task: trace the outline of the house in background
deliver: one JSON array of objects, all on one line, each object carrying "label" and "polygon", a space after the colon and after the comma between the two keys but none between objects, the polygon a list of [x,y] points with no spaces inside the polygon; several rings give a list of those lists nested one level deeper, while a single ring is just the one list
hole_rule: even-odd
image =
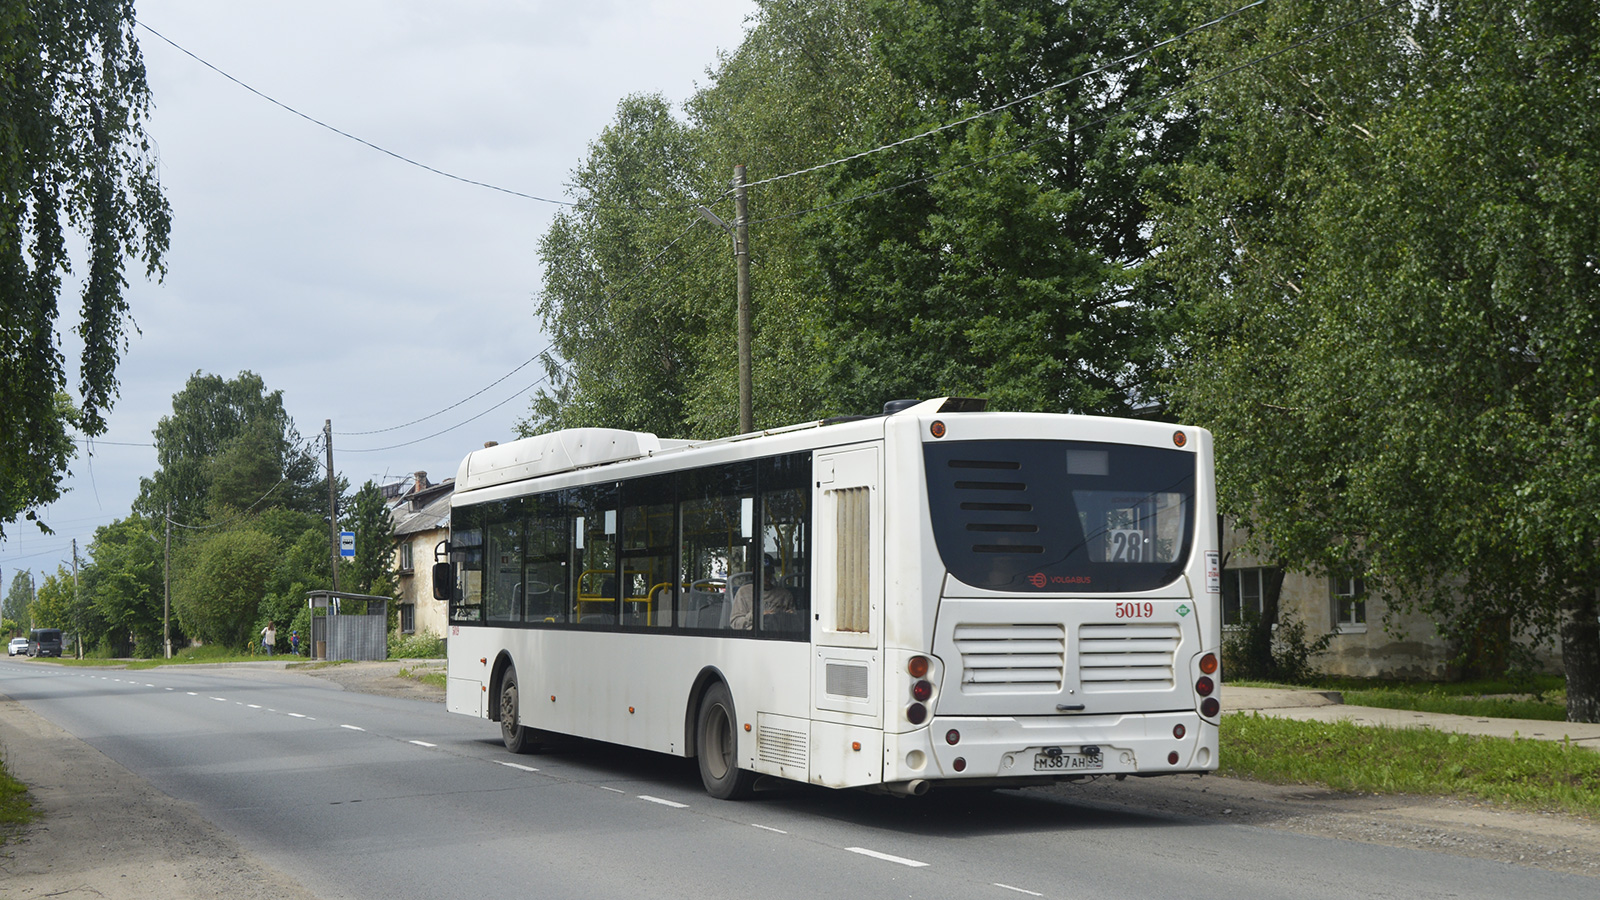
[{"label": "house in background", "polygon": [[452,478],[437,484],[429,483],[426,472],[418,471],[410,482],[400,482],[382,487],[392,518],[395,547],[393,560],[398,594],[399,630],[400,634],[429,633],[442,636],[446,633],[447,614],[446,603],[433,598],[432,571],[435,547],[449,539],[450,503],[454,487]]},{"label": "house in background", "polygon": [[[1368,596],[1361,578],[1332,578],[1289,571],[1284,573],[1278,601],[1280,623],[1286,614],[1305,625],[1308,641],[1328,633],[1333,635],[1326,651],[1311,658],[1312,663],[1320,672],[1335,676],[1430,680],[1449,679],[1457,675],[1456,648],[1441,635],[1433,619],[1422,611],[1391,611],[1386,624],[1383,599]],[[1223,563],[1223,637],[1243,624],[1247,615],[1261,616],[1266,607],[1265,596],[1276,567],[1243,551],[1246,534],[1224,526],[1222,537]],[[1533,648],[1535,658],[1547,668],[1559,671],[1560,647],[1543,645]]]}]

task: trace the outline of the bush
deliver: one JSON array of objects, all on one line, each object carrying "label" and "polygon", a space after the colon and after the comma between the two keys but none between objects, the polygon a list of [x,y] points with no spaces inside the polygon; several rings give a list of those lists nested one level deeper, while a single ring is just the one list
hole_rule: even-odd
[{"label": "bush", "polygon": [[390,658],[417,659],[437,659],[445,656],[444,638],[431,632],[422,632],[411,635],[398,635],[391,633],[388,642],[388,654]]},{"label": "bush", "polygon": [[1287,612],[1281,612],[1276,627],[1247,611],[1245,625],[1225,634],[1223,646],[1223,673],[1231,680],[1249,679],[1293,683],[1305,683],[1317,678],[1319,673],[1311,658],[1327,649],[1333,637],[1329,632],[1308,641],[1306,625]]}]

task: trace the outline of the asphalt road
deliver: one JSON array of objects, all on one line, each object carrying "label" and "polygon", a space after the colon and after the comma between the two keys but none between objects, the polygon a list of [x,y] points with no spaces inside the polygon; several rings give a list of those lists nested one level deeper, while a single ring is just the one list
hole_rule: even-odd
[{"label": "asphalt road", "polygon": [[173,667],[131,673],[0,662],[0,690],[200,812],[255,854],[323,898],[688,898],[916,897],[1187,898],[1557,897],[1590,896],[1593,879],[1500,863],[1195,819],[1114,810],[1074,800],[1070,791],[935,792],[916,801],[800,787],[735,804],[704,796],[692,762],[585,742],[534,756],[511,756],[499,745],[497,724],[446,714],[439,704],[353,693],[298,673]]}]

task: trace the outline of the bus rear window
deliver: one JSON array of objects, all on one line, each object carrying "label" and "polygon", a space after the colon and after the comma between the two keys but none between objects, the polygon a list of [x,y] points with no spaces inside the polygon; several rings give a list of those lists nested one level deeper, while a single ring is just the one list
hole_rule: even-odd
[{"label": "bus rear window", "polygon": [[924,447],[932,525],[941,559],[952,575],[968,585],[994,590],[1036,592],[1120,593],[1155,589],[1178,579],[1188,561],[1195,530],[1192,513],[1196,463],[1193,453],[1161,448],[1072,441],[1000,440],[925,443]]}]

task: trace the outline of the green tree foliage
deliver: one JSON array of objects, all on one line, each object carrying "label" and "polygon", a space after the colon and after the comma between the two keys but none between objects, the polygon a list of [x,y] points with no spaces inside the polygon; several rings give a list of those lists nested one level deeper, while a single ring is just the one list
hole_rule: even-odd
[{"label": "green tree foliage", "polygon": [[86,645],[97,644],[109,650],[113,656],[156,655],[162,651],[162,622],[164,595],[163,549],[156,523],[136,514],[97,529],[88,551],[93,560],[81,571],[80,588],[94,612],[97,626],[103,626],[99,634],[84,634]]},{"label": "green tree foliage", "polygon": [[54,574],[46,574],[38,586],[35,598],[29,607],[28,616],[32,628],[57,628],[69,633],[74,631],[76,619],[74,581],[71,571],[62,564]]},{"label": "green tree foliage", "polygon": [[1591,5],[1557,0],[1467,0],[1420,7],[1341,2],[1282,2],[1207,39],[1201,71],[1217,71],[1302,41],[1307,44],[1207,88],[1205,153],[1185,167],[1182,200],[1164,209],[1159,237],[1172,249],[1163,266],[1198,302],[1175,392],[1184,416],[1217,432],[1219,486],[1226,507],[1292,566],[1339,574],[1362,568],[1370,585],[1386,585],[1395,608],[1417,602],[1460,637],[1505,624],[1516,634],[1561,635],[1571,720],[1600,721],[1600,631],[1595,620],[1600,573],[1600,385],[1594,348],[1600,345],[1600,207],[1592,201],[1600,170],[1600,27]]},{"label": "green tree foliage", "polygon": [[206,642],[239,648],[245,647],[252,637],[260,606],[279,560],[279,547],[270,535],[247,526],[217,533],[185,549],[186,564],[174,583],[173,606],[186,632]]},{"label": "green tree foliage", "polygon": [[[872,3],[876,47],[888,69],[914,92],[914,104],[884,111],[886,128],[904,138],[976,115],[972,120],[835,169],[825,198],[841,204],[813,219],[819,268],[832,301],[826,306],[835,380],[850,407],[870,412],[886,398],[957,394],[987,396],[1004,408],[1123,413],[1150,404],[1170,336],[1170,293],[1142,267],[1151,255],[1145,194],[1162,191],[1165,170],[1194,144],[1194,128],[1181,108],[1158,114],[1148,105],[1184,73],[1182,61],[1165,52],[1118,64],[1120,59],[1181,30],[1175,4],[1113,0],[995,0],[884,0]],[[977,115],[1015,102],[1000,113]]]},{"label": "green tree foliage", "polygon": [[[762,0],[743,43],[711,72],[711,83],[687,102],[685,122],[658,95],[626,98],[572,179],[577,208],[559,215],[539,245],[547,269],[539,310],[553,341],[552,386],[537,396],[523,433],[589,425],[631,428],[675,436],[713,437],[733,432],[737,423],[736,283],[731,239],[694,211],[702,203],[730,224],[735,218],[728,185],[735,164],[746,164],[750,180],[786,172],[872,140],[873,110],[903,94],[872,55],[864,0]],[[823,295],[816,290],[811,250],[799,214],[815,203],[818,178],[784,180],[750,190],[755,415],[758,427],[799,421],[834,410],[833,391],[823,374]]]},{"label": "green tree foliage", "polygon": [[[50,0],[0,0],[0,434],[0,528],[56,499],[73,449],[70,428],[91,436],[105,433],[104,414],[117,395],[116,370],[129,321],[123,265],[131,257],[145,262],[147,275],[159,275],[168,244],[169,208],[161,192],[143,128],[150,103],[142,60],[134,36],[133,0],[85,3]],[[68,377],[55,330],[62,276],[70,270],[66,227],[79,232],[88,252],[76,332],[84,345],[78,366],[80,400],[76,410],[65,394]]]},{"label": "green tree foliage", "polygon": [[29,606],[32,601],[34,586],[33,574],[28,570],[20,570],[13,573],[9,587],[0,606],[0,618],[12,623],[14,628],[24,629],[28,627]]},{"label": "green tree foliage", "polygon": [[[388,506],[379,487],[369,480],[356,492],[350,504],[345,526],[355,534],[355,555],[351,562],[347,589],[357,592],[376,595],[391,593],[393,588],[393,523]],[[346,574],[341,573],[341,586],[345,587]]]},{"label": "green tree foliage", "polygon": [[134,509],[152,517],[161,515],[170,500],[175,521],[192,524],[227,511],[236,512],[278,507],[307,511],[317,510],[323,496],[317,458],[301,437],[283,406],[282,391],[267,391],[260,376],[246,371],[232,379],[196,372],[173,398],[173,413],[161,419],[154,432],[160,469],[150,477],[141,479],[141,492]]}]

